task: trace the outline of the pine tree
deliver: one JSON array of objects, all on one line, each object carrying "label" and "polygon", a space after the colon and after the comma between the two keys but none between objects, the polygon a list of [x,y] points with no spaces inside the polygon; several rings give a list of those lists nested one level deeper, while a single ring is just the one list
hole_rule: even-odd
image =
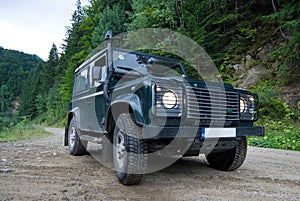
[{"label": "pine tree", "polygon": [[[271,53],[272,58],[276,59],[281,58],[279,62],[279,68],[277,72],[279,74],[289,82],[292,82],[300,79],[300,66],[299,68],[300,52],[299,50],[300,46],[300,2],[297,0],[287,1],[283,1],[278,1],[272,1],[273,5],[273,13],[269,15],[265,18],[267,21],[270,20],[274,23],[274,20],[277,25],[273,34],[277,34],[285,44],[276,50]],[[274,3],[277,2],[278,4]]]},{"label": "pine tree", "polygon": [[[51,78],[52,76],[55,80],[55,77],[59,75],[60,71],[59,66],[59,56],[57,48],[57,47],[53,42],[52,48],[51,48],[47,62],[47,66],[49,66],[51,74]],[[51,85],[53,84],[52,82]]]},{"label": "pine tree", "polygon": [[125,25],[128,21],[126,17],[126,12],[124,7],[120,4],[116,4],[111,7],[113,8],[107,7],[100,13],[99,14],[98,19],[98,23],[94,30],[92,40],[95,47],[99,45],[100,43],[104,41],[104,36],[107,30],[113,30],[114,35],[121,33],[126,31],[126,27]]},{"label": "pine tree", "polygon": [[7,85],[2,85],[0,89],[0,112],[6,113],[10,110],[12,106],[11,101],[11,96],[9,92],[9,89]]},{"label": "pine tree", "polygon": [[84,61],[87,55],[87,54],[83,48],[83,44],[80,43],[81,39],[84,35],[84,33],[80,28],[85,16],[84,10],[82,9],[80,0],[78,0],[76,5],[77,7],[76,11],[73,13],[71,21],[72,21],[71,27],[67,27],[65,43],[63,46],[64,54],[63,52],[60,65],[65,70],[64,74],[62,78],[62,83],[60,91],[62,95],[63,100],[67,102],[70,100],[73,82],[73,73],[76,67],[80,65],[80,63]]},{"label": "pine tree", "polygon": [[32,118],[36,117],[37,113],[36,102],[36,97],[38,93],[38,83],[39,79],[36,73],[31,73],[28,78],[24,83],[20,99],[20,105],[19,112],[20,116],[27,116],[31,118]]}]

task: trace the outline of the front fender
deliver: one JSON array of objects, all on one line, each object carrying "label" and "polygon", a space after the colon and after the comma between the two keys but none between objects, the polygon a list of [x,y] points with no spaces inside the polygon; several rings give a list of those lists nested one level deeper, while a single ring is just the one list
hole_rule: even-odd
[{"label": "front fender", "polygon": [[77,107],[73,108],[73,109],[69,111],[68,120],[68,127],[69,125],[69,124],[72,118],[75,118],[75,122],[77,122],[77,126],[80,127],[80,109]]},{"label": "front fender", "polygon": [[146,122],[144,122],[144,117],[141,106],[141,101],[139,97],[135,94],[126,94],[128,95],[124,95],[120,96],[113,101],[110,106],[109,111],[113,117],[114,121],[116,121],[119,114],[124,113],[133,113],[136,123],[142,125]]}]

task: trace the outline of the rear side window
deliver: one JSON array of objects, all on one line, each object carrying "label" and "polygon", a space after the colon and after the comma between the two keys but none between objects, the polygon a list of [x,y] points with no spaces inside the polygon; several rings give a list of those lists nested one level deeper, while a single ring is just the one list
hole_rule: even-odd
[{"label": "rear side window", "polygon": [[88,87],[88,68],[85,69],[81,71],[77,74],[75,76],[74,93],[76,93],[87,89]]}]

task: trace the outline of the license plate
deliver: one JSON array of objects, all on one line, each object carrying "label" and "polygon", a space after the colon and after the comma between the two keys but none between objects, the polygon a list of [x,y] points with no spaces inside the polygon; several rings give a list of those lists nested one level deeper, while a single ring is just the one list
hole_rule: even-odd
[{"label": "license plate", "polygon": [[202,128],[202,132],[201,137],[204,138],[223,138],[232,137],[236,137],[236,128]]}]

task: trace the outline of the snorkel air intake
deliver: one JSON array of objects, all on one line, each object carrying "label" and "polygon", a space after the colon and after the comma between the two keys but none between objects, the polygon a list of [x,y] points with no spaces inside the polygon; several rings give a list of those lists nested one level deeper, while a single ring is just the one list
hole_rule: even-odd
[{"label": "snorkel air intake", "polygon": [[108,103],[110,99],[110,93],[108,89],[109,88],[109,84],[112,78],[114,70],[113,65],[113,57],[112,40],[113,34],[111,30],[109,30],[105,35],[105,41],[107,41],[107,47],[108,61],[108,65],[107,76],[104,82],[103,89],[104,96],[107,102]]}]

